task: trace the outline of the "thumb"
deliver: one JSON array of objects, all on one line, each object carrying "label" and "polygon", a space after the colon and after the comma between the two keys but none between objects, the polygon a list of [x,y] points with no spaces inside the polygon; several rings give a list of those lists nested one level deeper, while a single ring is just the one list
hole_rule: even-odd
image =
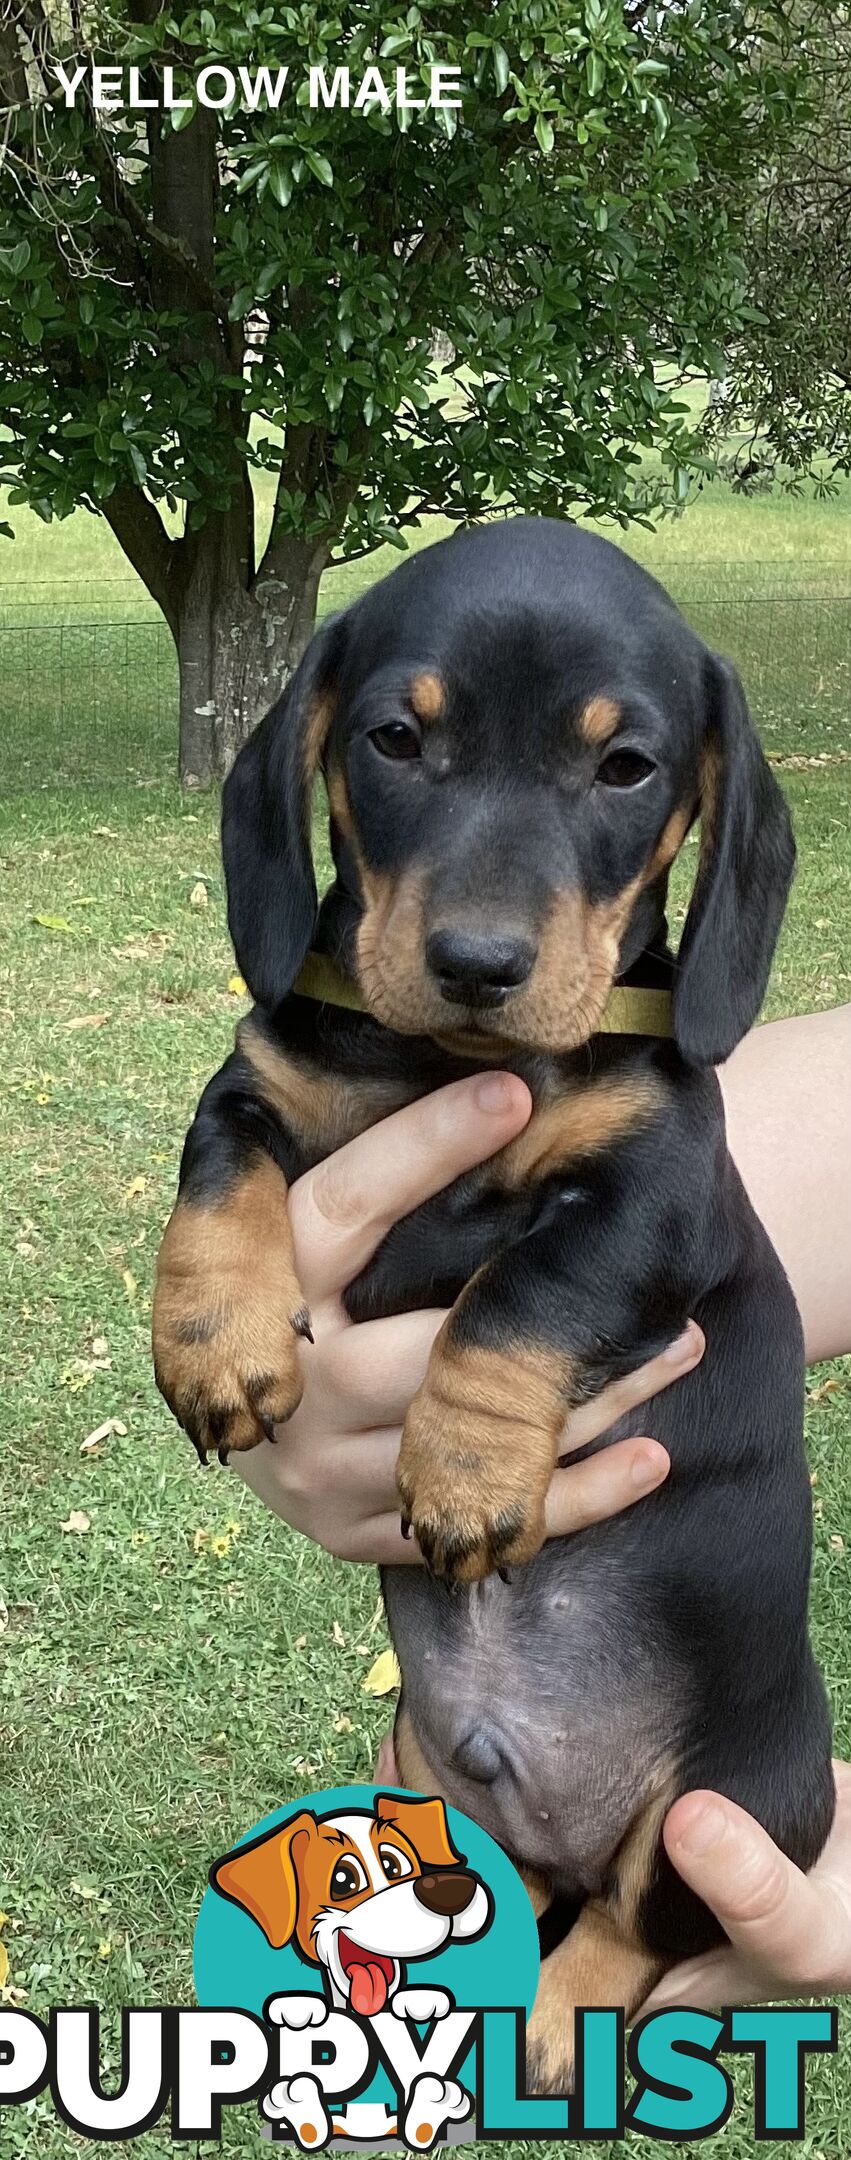
[{"label": "thumb", "polygon": [[774,1844],[764,1829],[734,1802],[710,1792],[694,1792],[676,1802],[667,1816],[663,1833],[666,1850],[675,1869],[716,1915],[733,1946],[775,1979],[797,1984],[805,1982],[815,1960],[825,1972],[826,1896]]}]

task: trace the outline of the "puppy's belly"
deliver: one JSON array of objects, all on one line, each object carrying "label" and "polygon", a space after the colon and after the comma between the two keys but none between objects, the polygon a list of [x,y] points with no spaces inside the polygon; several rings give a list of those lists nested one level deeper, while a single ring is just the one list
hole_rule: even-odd
[{"label": "puppy's belly", "polygon": [[642,1632],[635,1600],[623,1600],[620,1553],[583,1552],[584,1538],[575,1538],[568,1547],[553,1542],[507,1586],[495,1576],[451,1596],[418,1568],[386,1570],[383,1578],[389,1625],[402,1669],[404,1702],[418,1740],[446,1796],[504,1844],[514,1858],[547,1873],[565,1895],[591,1895],[600,1887],[608,1862],[647,1799],[671,1787],[687,1719],[690,1688],[686,1675],[650,1623]]}]

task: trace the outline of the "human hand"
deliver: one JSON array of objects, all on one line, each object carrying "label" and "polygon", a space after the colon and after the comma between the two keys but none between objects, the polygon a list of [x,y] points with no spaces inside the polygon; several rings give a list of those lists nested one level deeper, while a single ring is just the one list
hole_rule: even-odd
[{"label": "human hand", "polygon": [[[395,1472],[407,1404],[423,1379],[432,1343],[445,1314],[435,1309],[353,1325],[344,1312],[341,1296],[397,1220],[508,1143],[527,1124],[532,1102],[524,1082],[508,1074],[486,1074],[445,1087],[384,1120],[308,1172],[290,1189],[289,1210],[298,1277],[311,1313],[315,1347],[302,1349],[304,1396],[293,1418],[278,1430],[278,1440],[231,1459],[231,1466],[286,1521],[340,1558],[382,1563],[410,1563],[421,1559],[415,1540],[402,1540]],[[643,1437],[622,1440],[582,1463],[554,1472],[547,1505],[548,1535],[568,1533],[623,1509],[660,1484],[668,1473],[669,1457],[655,1441]],[[569,1417],[562,1452],[576,1451],[699,1362],[704,1347],[701,1332],[692,1323],[685,1336],[636,1374],[614,1384]]]},{"label": "human hand", "polygon": [[675,1967],[652,1993],[641,2014],[681,2004],[711,2009],[737,2003],[782,2000],[803,1995],[839,1995],[851,1992],[851,1764],[834,1763],[838,1808],[829,1840],[813,1870],[806,1876],[777,1849],[761,1826],[730,1800],[708,1792],[689,1793],[674,1804],[664,1825],[664,1841],[671,1863],[716,1915],[730,1938],[730,1945]]}]

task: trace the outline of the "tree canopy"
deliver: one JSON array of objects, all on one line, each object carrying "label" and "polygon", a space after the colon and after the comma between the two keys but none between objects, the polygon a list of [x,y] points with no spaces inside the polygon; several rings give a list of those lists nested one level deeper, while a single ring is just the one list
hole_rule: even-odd
[{"label": "tree canopy", "polygon": [[808,71],[793,127],[779,141],[760,178],[757,199],[745,239],[751,311],[729,340],[726,392],[716,409],[716,439],[735,429],[741,439],[724,460],[744,487],[774,479],[793,489],[812,479],[820,492],[831,490],[837,475],[851,470],[851,20],[844,0],[807,15]]},{"label": "tree canopy", "polygon": [[[467,520],[509,507],[556,514],[610,513],[622,522],[685,499],[701,443],[676,386],[686,374],[720,373],[727,344],[751,313],[743,245],[758,179],[793,127],[805,65],[804,42],[787,0],[687,0],[678,7],[620,0],[427,0],[396,13],[370,0],[332,7],[224,0],[184,10],[150,0],[2,1],[0,64],[5,130],[0,247],[0,418],[11,497],[50,521],[82,506],[105,517],[172,627],[181,661],[183,776],[200,781],[223,769],[309,636],[323,567],[392,540],[425,511]],[[433,92],[435,64],[458,70],[460,106],[413,105]],[[254,99],[257,66],[290,69],[277,103]],[[124,103],[97,103],[92,65],[117,69]],[[232,71],[207,83],[228,102],[215,111],[192,90],[204,65]],[[368,68],[379,69],[389,91],[357,106],[354,93]],[[258,546],[257,483],[275,496],[271,530]],[[350,68],[350,107],[324,102],[340,64]],[[166,68],[185,104],[164,105]],[[448,371],[434,357],[439,336],[453,356]]]}]

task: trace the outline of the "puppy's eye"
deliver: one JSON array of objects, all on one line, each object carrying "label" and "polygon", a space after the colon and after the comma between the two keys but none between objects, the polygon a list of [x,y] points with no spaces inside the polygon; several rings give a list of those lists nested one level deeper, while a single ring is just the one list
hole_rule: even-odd
[{"label": "puppy's eye", "polygon": [[391,1881],[396,1881],[413,1874],[413,1865],[409,1857],[395,1847],[387,1844],[378,1846],[379,1854],[385,1875]]},{"label": "puppy's eye", "polygon": [[615,748],[603,760],[596,773],[596,783],[609,788],[625,790],[635,788],[651,777],[656,769],[654,762],[642,753],[628,748]]},{"label": "puppy's eye", "polygon": [[383,757],[395,760],[411,760],[420,758],[422,751],[422,737],[420,727],[412,719],[389,722],[370,732],[370,739]]},{"label": "puppy's eye", "polygon": [[361,1863],[352,1856],[348,1856],[336,1865],[331,1878],[330,1887],[330,1895],[337,1900],[347,1898],[367,1887],[366,1873]]}]

